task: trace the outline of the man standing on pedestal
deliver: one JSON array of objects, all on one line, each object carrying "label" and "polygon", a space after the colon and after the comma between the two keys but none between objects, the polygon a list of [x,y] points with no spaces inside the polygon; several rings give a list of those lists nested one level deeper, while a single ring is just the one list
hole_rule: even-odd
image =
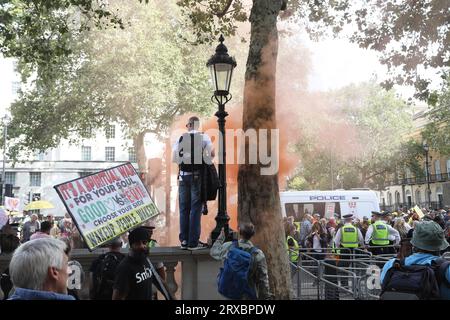
[{"label": "man standing on pedestal", "polygon": [[179,189],[180,223],[180,233],[179,237],[181,244],[181,249],[196,250],[204,248],[199,242],[201,231],[202,200],[201,197],[201,172],[205,157],[213,158],[215,154],[210,137],[207,135],[198,131],[200,124],[199,118],[193,115],[188,121],[186,125],[188,132],[182,135],[176,142],[173,147],[173,161],[179,165],[179,173],[178,177]]}]

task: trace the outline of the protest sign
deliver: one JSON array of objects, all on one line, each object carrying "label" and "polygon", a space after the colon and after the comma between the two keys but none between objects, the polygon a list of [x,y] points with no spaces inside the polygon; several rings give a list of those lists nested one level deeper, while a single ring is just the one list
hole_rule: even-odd
[{"label": "protest sign", "polygon": [[60,184],[54,187],[67,209],[89,249],[91,250],[103,244],[154,217],[160,213],[131,163],[127,163],[106,170]]},{"label": "protest sign", "polygon": [[19,211],[20,200],[19,198],[15,198],[7,197],[5,195],[5,208],[10,211]]},{"label": "protest sign", "polygon": [[413,209],[418,215],[421,220],[424,216],[424,214],[420,208],[416,205]]},{"label": "protest sign", "polygon": [[9,220],[7,213],[1,208],[0,209],[0,229],[4,227],[3,226],[7,224]]},{"label": "protest sign", "polygon": [[335,210],[335,203],[333,202],[328,202],[326,203],[325,212],[325,218],[329,218],[334,216]]}]

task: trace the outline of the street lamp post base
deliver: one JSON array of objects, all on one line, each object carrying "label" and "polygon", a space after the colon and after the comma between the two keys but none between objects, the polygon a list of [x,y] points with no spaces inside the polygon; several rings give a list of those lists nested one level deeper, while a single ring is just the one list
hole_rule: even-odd
[{"label": "street lamp post base", "polygon": [[230,240],[233,230],[231,229],[230,228],[228,223],[230,219],[228,215],[229,214],[219,214],[219,212],[215,219],[216,221],[216,226],[211,233],[211,236],[212,244],[214,243],[220,234],[222,229],[224,229],[226,240]]}]

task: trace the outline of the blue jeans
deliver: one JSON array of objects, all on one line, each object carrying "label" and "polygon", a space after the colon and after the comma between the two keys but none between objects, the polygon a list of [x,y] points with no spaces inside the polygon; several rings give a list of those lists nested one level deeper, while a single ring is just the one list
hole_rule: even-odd
[{"label": "blue jeans", "polygon": [[199,176],[187,175],[181,177],[183,181],[179,181],[179,195],[180,217],[180,233],[179,238],[181,242],[186,241],[188,247],[196,247],[200,238],[201,228],[201,210],[202,206],[201,199],[201,182]]}]

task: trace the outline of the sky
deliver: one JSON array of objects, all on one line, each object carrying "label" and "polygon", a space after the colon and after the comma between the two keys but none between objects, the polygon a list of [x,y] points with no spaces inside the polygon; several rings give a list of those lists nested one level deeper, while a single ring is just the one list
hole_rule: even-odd
[{"label": "sky", "polygon": [[[381,64],[378,59],[378,53],[372,50],[359,48],[356,44],[352,43],[344,39],[333,39],[317,42],[312,41],[308,39],[302,39],[306,46],[311,51],[312,69],[309,78],[309,91],[325,91],[337,89],[355,83],[369,81],[375,79],[379,82],[384,79],[387,72],[387,67]],[[393,86],[399,95],[405,99],[412,98],[414,93],[414,88],[410,87]]]},{"label": "sky", "polygon": [[[380,64],[376,52],[369,50],[360,48],[356,45],[344,39],[335,39],[318,42],[314,42],[306,38],[301,40],[311,52],[312,66],[311,72],[308,78],[308,87],[310,91],[325,91],[337,89],[353,83],[368,81],[375,78],[382,79],[386,73],[386,67]],[[19,80],[14,75],[12,71],[12,63],[11,59],[4,59],[0,58],[0,112],[4,114],[4,108],[11,102],[12,96],[12,81]],[[406,99],[412,96],[413,92],[412,88],[401,88],[397,87],[396,90]]]},{"label": "sky", "polygon": [[307,46],[311,50],[312,68],[312,73],[309,77],[309,89],[312,91],[326,91],[336,89],[354,83],[367,81],[376,76],[380,77],[385,73],[385,69],[379,62],[375,53],[369,50],[361,49],[356,45],[344,40],[328,40],[320,42],[305,41]]}]

